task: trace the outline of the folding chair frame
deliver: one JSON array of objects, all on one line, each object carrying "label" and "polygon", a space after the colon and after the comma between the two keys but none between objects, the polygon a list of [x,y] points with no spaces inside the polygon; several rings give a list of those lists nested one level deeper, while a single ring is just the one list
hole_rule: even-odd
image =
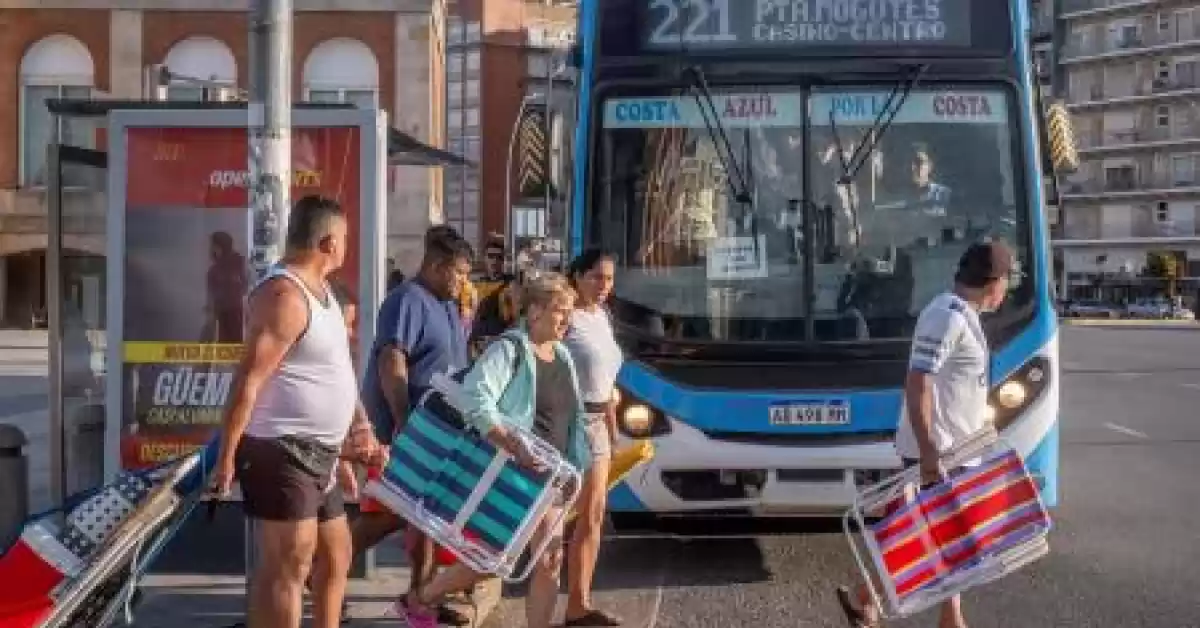
[{"label": "folding chair frame", "polygon": [[[921,485],[920,469],[914,466],[903,470],[879,483],[864,489],[858,494],[842,518],[843,528],[856,563],[873,604],[883,618],[891,620],[908,617],[937,605],[969,588],[999,579],[1046,555],[1049,547],[1044,534],[1034,536],[991,557],[990,561],[963,570],[941,579],[924,590],[911,594],[902,603],[884,564],[882,550],[871,533],[867,523],[868,513],[876,513],[914,486]],[[941,456],[938,462],[943,469],[954,469],[1007,445],[1001,441],[994,428],[989,425]],[[930,553],[938,552],[938,548],[930,546],[927,537],[921,537]],[[858,530],[852,529],[852,521]]]}]

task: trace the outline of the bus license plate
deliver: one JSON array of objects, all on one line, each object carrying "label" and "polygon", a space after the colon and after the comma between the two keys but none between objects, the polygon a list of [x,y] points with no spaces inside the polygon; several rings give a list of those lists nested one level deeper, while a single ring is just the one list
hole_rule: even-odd
[{"label": "bus license plate", "polygon": [[850,423],[850,410],[849,403],[838,401],[828,402],[802,402],[771,405],[769,410],[771,426],[837,425],[845,425]]}]

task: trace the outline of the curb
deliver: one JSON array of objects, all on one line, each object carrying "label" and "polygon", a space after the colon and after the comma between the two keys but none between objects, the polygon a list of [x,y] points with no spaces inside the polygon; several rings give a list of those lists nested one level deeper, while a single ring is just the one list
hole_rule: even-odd
[{"label": "curb", "polygon": [[1200,323],[1192,320],[1167,320],[1145,319],[1110,319],[1088,318],[1063,318],[1059,320],[1062,325],[1081,326],[1096,326],[1100,327],[1113,326],[1178,328],[1195,328],[1200,329]]}]

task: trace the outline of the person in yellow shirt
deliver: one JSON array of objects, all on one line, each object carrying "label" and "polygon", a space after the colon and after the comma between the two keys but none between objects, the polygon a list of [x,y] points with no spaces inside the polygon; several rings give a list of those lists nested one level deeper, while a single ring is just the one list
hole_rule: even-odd
[{"label": "person in yellow shirt", "polygon": [[461,318],[468,334],[470,333],[479,304],[479,293],[474,284],[468,279],[464,279],[459,286],[456,298],[459,308]]},{"label": "person in yellow shirt", "polygon": [[477,298],[470,336],[470,344],[473,349],[479,350],[491,339],[509,328],[517,319],[517,311],[515,293],[515,278],[510,274],[504,272],[505,244],[502,236],[493,234],[484,246],[483,267],[479,276],[474,280],[473,285]]}]

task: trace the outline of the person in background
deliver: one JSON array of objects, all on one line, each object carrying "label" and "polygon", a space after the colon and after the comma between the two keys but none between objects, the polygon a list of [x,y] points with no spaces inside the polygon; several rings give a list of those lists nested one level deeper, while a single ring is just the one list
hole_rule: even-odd
[{"label": "person in background", "polygon": [[331,291],[341,307],[349,342],[351,346],[352,358],[357,365],[357,356],[353,353],[357,346],[357,317],[358,309],[357,300],[343,282],[334,280],[330,282]]},{"label": "person in background", "polygon": [[406,278],[404,273],[399,270],[393,270],[389,272],[386,284],[386,292],[389,293],[397,287],[404,283]]},{"label": "person in background", "polygon": [[478,292],[469,278],[464,278],[458,287],[457,298],[460,314],[464,328],[464,333],[470,334],[479,304]]},{"label": "person in background", "polygon": [[[905,410],[896,437],[896,449],[905,468],[919,466],[922,487],[939,483],[946,477],[940,459],[941,455],[962,443],[984,427],[987,413],[989,349],[979,314],[998,310],[1006,298],[1014,265],[1013,252],[1003,243],[994,241],[970,245],[960,259],[953,290],[935,297],[919,315],[915,330],[905,388]],[[858,591],[857,608],[847,587],[838,587],[838,600],[851,626],[861,628],[878,627],[879,619],[868,591],[863,584]],[[939,628],[966,628],[959,597],[955,596],[941,605]]]},{"label": "person in background", "polygon": [[[343,318],[345,322],[347,337],[351,350],[351,359],[357,373],[358,360],[354,352],[357,348],[357,301],[343,282],[333,280],[330,284],[331,292],[341,307]],[[351,499],[359,499],[359,489],[356,471],[353,461],[342,458],[339,464],[338,475],[338,480],[346,496]],[[386,452],[386,447],[380,447],[381,452]],[[365,413],[360,419],[366,419]]]},{"label": "person in background", "polygon": [[[515,429],[529,430],[559,450],[568,462],[585,473],[592,459],[585,429],[585,413],[570,351],[562,344],[574,307],[574,293],[566,279],[560,275],[545,274],[521,289],[525,315],[518,326],[503,335],[514,340],[492,342],[463,379],[464,399],[472,406],[463,417],[491,442],[507,451],[523,465],[537,467]],[[549,536],[550,542],[534,568],[526,600],[527,625],[531,628],[550,628],[557,603],[562,557],[561,507],[551,508],[539,523],[530,546],[537,547]],[[483,578],[460,563],[446,569],[421,590],[411,590],[401,605],[410,628],[435,628],[438,624],[433,608],[449,594],[472,587]]]},{"label": "person in background", "polygon": [[[368,460],[379,449],[358,403],[356,379],[341,308],[332,294],[327,278],[343,264],[347,234],[346,216],[336,201],[309,195],[299,200],[290,214],[284,259],[250,292],[244,357],[238,367],[219,439],[219,451],[212,479],[212,493],[219,498],[228,498],[235,476],[239,483],[246,515],[259,521],[254,542],[261,555],[250,581],[250,627],[300,628],[303,585],[312,568],[315,627],[332,628],[340,624],[351,551],[342,493],[335,479],[339,456]],[[323,557],[314,567],[314,554]]]},{"label": "person in background", "polygon": [[620,619],[592,606],[591,590],[599,552],[604,520],[609,470],[617,435],[614,388],[617,375],[623,361],[622,352],[616,341],[606,304],[614,284],[615,265],[613,256],[603,250],[591,249],[578,256],[568,267],[568,276],[577,295],[565,341],[577,369],[582,398],[587,414],[586,430],[592,458],[577,505],[579,515],[568,548],[568,597],[564,626],[620,626]]},{"label": "person in background", "polygon": [[[466,335],[456,300],[459,287],[469,274],[472,255],[471,247],[452,228],[437,226],[426,233],[424,255],[417,276],[391,291],[380,306],[375,341],[369,356],[363,388],[363,400],[380,441],[390,442],[406,420],[413,406],[428,389],[435,374],[461,371],[468,366]],[[355,553],[360,553],[405,526],[400,518],[371,500],[365,500],[362,513],[352,528]],[[432,543],[413,528],[407,540],[411,570],[410,591],[417,591],[434,576],[435,559]],[[442,624],[466,625],[468,618],[444,606],[440,611]],[[368,468],[368,479],[378,478],[381,468]]]},{"label": "person in background", "polygon": [[[343,282],[333,281],[330,285],[331,291],[341,308],[346,327],[347,338],[351,348],[351,358],[357,374],[357,360],[354,352],[357,348],[357,301]],[[346,497],[352,500],[360,499],[358,476],[355,461],[349,458],[342,458],[338,463],[337,479]],[[388,450],[386,446],[380,446],[375,456],[367,462],[370,468],[381,468],[386,465]],[[331,563],[337,559],[319,546],[314,561],[314,571],[320,570],[324,564]],[[344,621],[349,616],[348,603],[343,599],[341,615]],[[355,418],[362,423],[368,422],[360,404],[359,408],[360,416]],[[305,587],[312,593],[311,576]]]},{"label": "person in background", "polygon": [[514,277],[504,271],[506,251],[503,237],[494,233],[484,245],[484,257],[481,274],[474,280],[473,284],[478,296],[478,305],[470,336],[472,346],[477,355],[488,341],[510,327],[517,318],[513,300]]}]

